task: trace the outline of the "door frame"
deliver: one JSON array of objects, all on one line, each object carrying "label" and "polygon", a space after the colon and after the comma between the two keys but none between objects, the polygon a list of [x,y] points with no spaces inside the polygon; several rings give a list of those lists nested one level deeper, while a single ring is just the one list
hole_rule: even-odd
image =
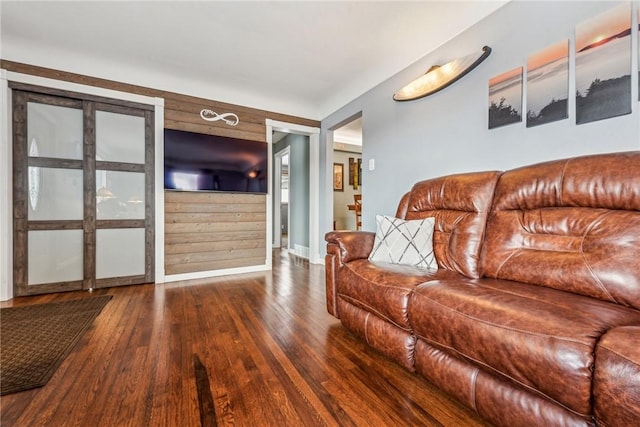
[{"label": "door frame", "polygon": [[[275,187],[273,195],[274,195],[273,202],[274,207],[273,214],[273,226],[274,230],[273,243],[274,248],[281,248],[282,232],[282,225],[281,210],[277,207],[281,207],[282,195],[282,189],[281,185],[282,177],[282,159],[284,156],[288,156],[290,162],[290,147],[287,147],[274,154],[274,158],[275,162],[274,167],[274,182],[280,184]],[[290,203],[288,203],[287,222],[287,227],[288,233],[290,226]],[[289,248],[289,232],[288,237],[287,248]]]},{"label": "door frame", "polygon": [[[319,152],[320,130],[319,128],[266,119],[266,137],[269,148],[269,157],[272,158],[272,151],[273,131],[279,131],[289,133],[304,135],[309,137],[310,151],[309,190],[309,262],[315,264],[323,263],[320,255],[319,222],[319,207],[320,159]],[[268,210],[267,223],[272,225],[267,228],[267,242],[273,242],[273,221],[272,216]],[[270,180],[267,204],[272,206],[273,184],[273,180]],[[269,162],[269,176],[273,176],[273,162]],[[272,266],[272,256],[271,251],[268,251],[268,265]]]},{"label": "door frame", "polygon": [[[355,114],[351,115],[332,126],[326,131],[326,142],[327,166],[328,170],[332,170],[331,168],[335,159],[335,152],[340,150],[335,148],[336,143],[335,138],[335,131],[363,117],[362,111],[359,111]],[[330,218],[335,222],[335,215],[334,211],[335,201],[335,192],[332,191],[327,193],[327,212],[330,212]],[[364,137],[361,140],[362,145],[359,154],[361,159],[364,159]],[[344,140],[339,143],[350,144],[349,140]],[[328,174],[327,178],[332,180],[332,174]],[[364,177],[360,177],[363,183],[364,181]],[[362,188],[359,192],[363,193]],[[361,183],[359,187],[363,187]]]}]

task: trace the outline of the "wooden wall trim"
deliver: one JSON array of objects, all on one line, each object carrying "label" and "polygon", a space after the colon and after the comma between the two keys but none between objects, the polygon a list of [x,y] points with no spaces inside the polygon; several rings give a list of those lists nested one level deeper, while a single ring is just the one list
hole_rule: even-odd
[{"label": "wooden wall trim", "polygon": [[[320,121],[306,118],[222,102],[214,100],[168,91],[141,86],[95,77],[28,64],[0,59],[0,67],[8,71],[55,79],[81,84],[126,92],[147,96],[165,98],[165,109],[169,111],[183,111],[177,106],[192,104],[198,105],[197,113],[203,108],[208,108],[213,110],[228,111],[235,113],[240,117],[242,123],[252,123],[261,122],[264,126],[264,120],[269,119],[313,127],[320,127]],[[175,119],[168,119],[174,121],[180,121]],[[209,125],[215,129],[217,126]]]},{"label": "wooden wall trim", "polygon": [[[125,107],[130,111],[143,110],[153,110],[154,106],[146,104],[129,101],[120,100],[116,100],[106,97],[59,89],[18,82],[9,82],[9,88],[28,92],[32,92],[38,95],[42,94],[57,97],[62,97],[73,98],[70,102],[72,103],[78,100],[89,101],[96,103],[102,103],[98,108],[109,112],[109,108],[115,108],[121,110]],[[117,106],[111,106],[112,102],[117,102]],[[134,112],[135,115],[142,115]]]}]

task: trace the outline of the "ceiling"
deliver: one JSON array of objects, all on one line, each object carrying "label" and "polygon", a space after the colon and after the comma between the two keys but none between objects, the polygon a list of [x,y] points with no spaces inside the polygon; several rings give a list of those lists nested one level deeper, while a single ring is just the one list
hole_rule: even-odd
[{"label": "ceiling", "polygon": [[0,54],[4,59],[38,65],[203,97],[236,104],[320,120],[417,60],[509,1],[332,1],[95,1],[79,2],[2,0],[0,4],[1,25]]},{"label": "ceiling", "polygon": [[362,117],[357,117],[359,118],[353,120],[339,128],[334,130],[333,138],[335,143],[341,143],[362,146]]}]

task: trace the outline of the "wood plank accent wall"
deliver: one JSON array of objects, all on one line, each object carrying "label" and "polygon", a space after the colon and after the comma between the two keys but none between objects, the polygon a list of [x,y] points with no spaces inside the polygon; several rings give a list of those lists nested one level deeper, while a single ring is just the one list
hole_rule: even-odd
[{"label": "wood plank accent wall", "polygon": [[[165,275],[214,270],[264,264],[266,252],[266,196],[250,194],[186,193],[165,191]],[[9,71],[154,97],[164,98],[165,104],[165,128],[266,142],[266,119],[320,128],[319,121],[247,107],[156,89],[0,59],[0,67]],[[199,113],[204,107],[220,114],[229,112],[237,115],[240,121],[237,126],[230,126],[221,121],[209,122],[202,120]]]},{"label": "wood plank accent wall", "polygon": [[204,193],[165,191],[165,274],[175,274],[259,265],[264,265],[266,258],[266,195],[256,194]]}]

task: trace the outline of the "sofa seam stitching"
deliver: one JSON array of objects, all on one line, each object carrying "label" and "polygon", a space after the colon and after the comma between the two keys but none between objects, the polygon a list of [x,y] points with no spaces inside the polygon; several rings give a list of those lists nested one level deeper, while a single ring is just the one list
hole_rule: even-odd
[{"label": "sofa seam stitching", "polygon": [[[615,303],[619,304],[617,300],[613,297],[609,291],[604,285],[600,279],[595,273],[585,257],[585,254],[583,248],[584,242],[588,233],[595,227],[594,220],[583,234],[581,242],[580,249],[581,256],[585,265],[591,274],[600,289]],[[600,220],[611,213],[611,211],[607,211],[599,216],[598,220]]]},{"label": "sofa seam stitching", "polygon": [[365,341],[366,341],[368,345],[371,345],[369,340],[368,333],[369,316],[372,314],[368,312],[367,313],[365,317],[364,327]]},{"label": "sofa seam stitching", "polygon": [[622,358],[632,364],[636,366],[640,366],[640,362],[635,361],[622,354],[617,351],[614,350],[607,346],[607,345],[600,344],[597,346],[601,348],[604,350],[612,353]]},{"label": "sofa seam stitching", "polygon": [[[405,290],[410,292],[418,286],[427,281],[433,280],[427,276],[418,278],[420,279],[424,279],[426,280],[413,285],[413,289],[409,289],[405,287],[392,285],[382,284],[370,280],[360,274],[354,269],[348,269],[359,278],[360,278],[367,282],[379,287],[398,289]],[[434,273],[438,270],[429,270],[430,272]],[[369,261],[370,262],[375,265],[375,262]]]},{"label": "sofa seam stitching", "polygon": [[473,406],[473,408],[477,414],[478,412],[476,397],[477,395],[476,390],[477,392],[477,379],[479,374],[479,370],[480,369],[476,368],[473,374],[473,378],[472,380],[473,386],[471,390],[471,394],[472,394],[471,398]]},{"label": "sofa seam stitching", "polygon": [[496,271],[495,276],[496,277],[498,278],[502,269],[507,262],[513,257],[517,254],[519,254],[522,250],[522,248],[518,248],[510,254],[500,265]]},{"label": "sofa seam stitching", "polygon": [[560,205],[564,206],[564,184],[566,171],[569,164],[569,160],[568,160],[564,162],[560,176],[559,200],[560,204]]}]

